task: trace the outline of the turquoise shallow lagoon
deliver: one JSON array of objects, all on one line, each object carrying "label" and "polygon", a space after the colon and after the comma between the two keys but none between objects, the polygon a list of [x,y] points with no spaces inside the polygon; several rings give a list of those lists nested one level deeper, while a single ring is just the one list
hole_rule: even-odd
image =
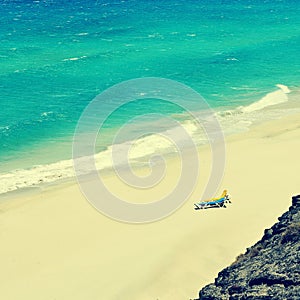
[{"label": "turquoise shallow lagoon", "polygon": [[[271,93],[281,89],[275,84],[282,84],[293,92],[299,90],[300,74],[300,2],[291,0],[273,1],[244,0],[238,1],[181,1],[177,0],[153,1],[138,0],[112,1],[8,1],[0,0],[0,106],[0,144],[1,182],[0,193],[30,185],[23,177],[34,178],[34,184],[46,177],[51,181],[58,178],[71,176],[70,162],[72,137],[78,120],[84,108],[98,94],[109,87],[122,81],[142,77],[161,77],[176,80],[191,87],[201,94],[220,117],[226,132],[230,133],[245,130],[255,121],[274,118],[290,112],[290,109],[269,110],[273,103],[288,102],[284,87],[281,95]],[[182,113],[172,107],[165,107],[158,100],[145,104],[128,107],[111,118],[106,126],[107,133],[112,132],[133,116],[146,113],[151,110],[170,115]],[[99,142],[98,150],[104,153],[109,145],[105,139]],[[147,121],[138,129],[142,133]],[[130,140],[130,136],[124,136],[124,142]]]}]

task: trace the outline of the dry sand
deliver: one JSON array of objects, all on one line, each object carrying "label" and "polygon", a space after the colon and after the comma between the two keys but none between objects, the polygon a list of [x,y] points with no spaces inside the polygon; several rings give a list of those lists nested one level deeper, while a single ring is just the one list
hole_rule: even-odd
[{"label": "dry sand", "polygon": [[[0,298],[7,300],[68,300],[105,299],[144,300],[185,299],[196,298],[200,288],[213,280],[221,269],[231,263],[239,254],[261,237],[265,228],[272,225],[291,203],[291,196],[300,192],[300,161],[299,157],[300,141],[300,116],[296,115],[255,127],[248,132],[231,137],[227,140],[227,161],[225,174],[219,192],[224,188],[228,189],[233,198],[233,204],[227,209],[214,209],[202,211],[193,211],[193,203],[198,200],[205,182],[205,175],[209,170],[209,151],[205,147],[199,150],[200,157],[203,162],[199,184],[190,198],[182,207],[169,217],[154,223],[137,225],[121,223],[110,219],[97,212],[85,199],[74,182],[44,188],[39,192],[14,194],[9,200],[0,202]],[[174,174],[178,173],[178,163],[176,159],[170,159],[167,164],[172,175],[166,177],[166,186],[172,182]],[[109,176],[106,183],[125,193],[131,193],[119,183],[115,177]],[[143,193],[145,201],[156,198],[158,191]],[[134,197],[140,197],[139,191]]]}]

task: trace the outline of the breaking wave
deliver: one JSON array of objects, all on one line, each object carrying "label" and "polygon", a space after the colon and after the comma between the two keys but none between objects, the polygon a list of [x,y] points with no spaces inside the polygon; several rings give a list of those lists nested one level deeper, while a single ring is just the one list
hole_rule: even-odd
[{"label": "breaking wave", "polygon": [[[216,115],[224,131],[225,135],[241,132],[249,129],[252,124],[260,120],[269,120],[277,118],[289,113],[289,109],[269,109],[288,101],[288,94],[292,91],[286,86],[281,84],[277,84],[278,89],[268,94],[259,100],[247,106],[242,106],[232,110],[225,110],[217,111]],[[72,159],[69,159],[49,164],[35,166],[29,169],[20,169],[0,174],[0,194],[2,194],[28,187],[35,187],[41,184],[50,183],[63,179],[71,178],[75,176]],[[124,149],[128,149],[128,143],[131,148],[129,156],[129,160],[133,165],[140,166],[146,164],[149,157],[156,153],[165,154],[177,152],[176,145],[165,139],[159,134],[153,134],[139,138],[134,141],[127,141],[113,146],[114,148],[114,155],[120,155],[118,162],[122,164],[122,157]],[[181,125],[187,132],[194,141],[196,145],[202,145],[208,143],[206,134],[202,128],[193,121],[189,119],[183,118]],[[106,170],[112,168],[113,164],[112,159],[112,145],[106,149],[96,154],[95,159],[96,165],[98,170]],[[174,127],[167,130],[168,136],[177,135],[179,128]],[[82,175],[88,174],[88,170],[83,170]],[[185,141],[181,140],[183,146]]]}]

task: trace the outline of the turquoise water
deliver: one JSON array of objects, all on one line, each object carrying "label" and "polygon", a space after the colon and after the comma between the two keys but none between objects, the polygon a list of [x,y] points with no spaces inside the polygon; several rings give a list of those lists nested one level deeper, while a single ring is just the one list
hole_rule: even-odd
[{"label": "turquoise water", "polygon": [[[34,165],[58,162],[71,157],[71,140],[77,122],[84,108],[99,93],[109,87],[122,81],[140,77],[161,77],[176,80],[190,86],[201,94],[214,109],[232,108],[249,105],[276,89],[275,84],[284,84],[292,89],[299,86],[300,76],[300,6],[298,1],[213,1],[181,1],[177,0],[153,1],[138,0],[118,1],[6,1],[0,0],[0,105],[0,150],[1,172],[7,172],[17,168],[29,168]],[[119,127],[132,114],[149,110],[148,105],[137,105],[113,118],[107,128]],[[178,113],[177,109],[163,107],[159,102],[152,101],[151,109],[169,113]],[[103,150],[108,145],[103,145],[98,150]]]}]

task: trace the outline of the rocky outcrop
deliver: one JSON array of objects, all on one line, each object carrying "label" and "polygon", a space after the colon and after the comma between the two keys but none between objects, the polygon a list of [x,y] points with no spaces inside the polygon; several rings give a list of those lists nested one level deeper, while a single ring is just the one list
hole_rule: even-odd
[{"label": "rocky outcrop", "polygon": [[300,195],[293,197],[292,204],[288,211],[278,218],[279,221],[272,228],[265,230],[262,239],[253,246],[247,249],[245,254],[240,255],[233,264],[220,272],[214,283],[206,286],[199,292],[199,300],[236,300],[257,299],[274,300],[279,299],[300,300]]}]

